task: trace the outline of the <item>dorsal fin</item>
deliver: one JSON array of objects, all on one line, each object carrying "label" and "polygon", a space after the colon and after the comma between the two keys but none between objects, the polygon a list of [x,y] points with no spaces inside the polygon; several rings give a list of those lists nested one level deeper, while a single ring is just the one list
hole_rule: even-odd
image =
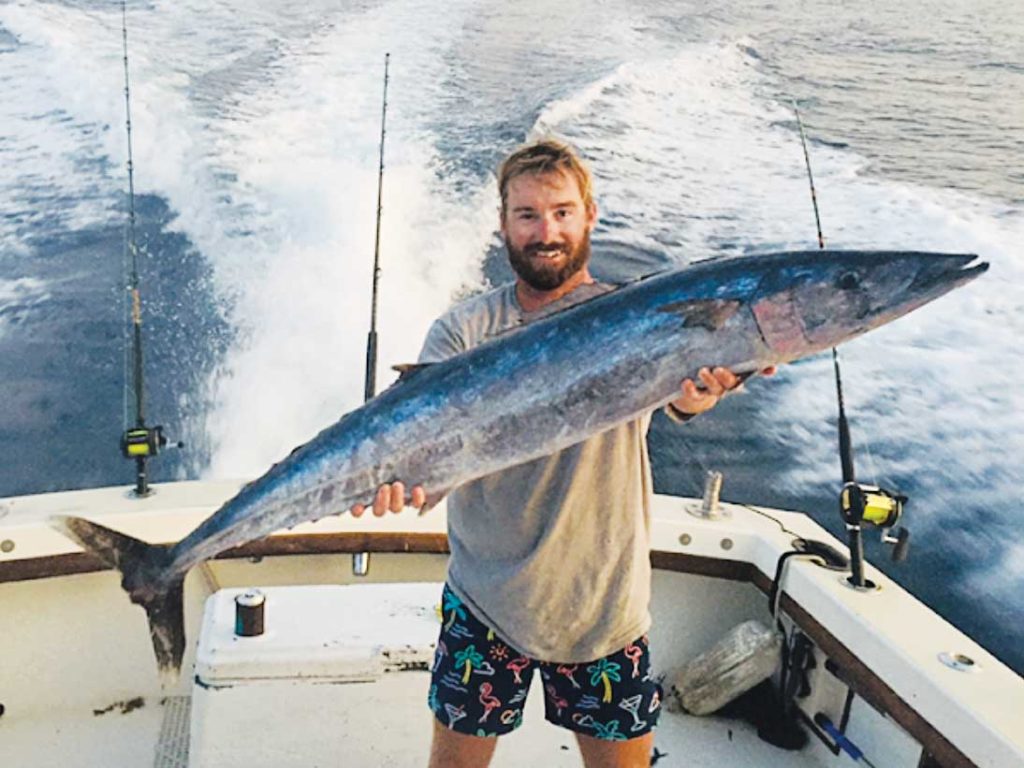
[{"label": "dorsal fin", "polygon": [[433,363],[406,363],[402,364],[397,364],[392,366],[392,370],[396,371],[399,375],[397,382],[402,382],[413,376],[417,373],[435,364]]}]

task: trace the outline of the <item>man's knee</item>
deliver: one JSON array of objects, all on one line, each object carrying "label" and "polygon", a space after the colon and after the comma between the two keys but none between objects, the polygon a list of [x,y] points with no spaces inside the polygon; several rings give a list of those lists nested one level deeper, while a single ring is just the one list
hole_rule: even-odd
[{"label": "man's knee", "polygon": [[606,740],[580,733],[575,734],[586,768],[650,768],[653,745],[653,731],[632,739],[620,741]]}]

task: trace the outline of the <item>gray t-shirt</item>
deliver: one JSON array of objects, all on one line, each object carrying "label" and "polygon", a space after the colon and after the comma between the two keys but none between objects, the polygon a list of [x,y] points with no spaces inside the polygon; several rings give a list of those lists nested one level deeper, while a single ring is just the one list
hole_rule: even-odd
[{"label": "gray t-shirt", "polygon": [[[651,416],[621,425],[554,454],[472,481],[454,490],[448,498],[448,524],[451,553],[447,576],[450,587],[504,641],[529,657],[550,662],[579,663],[598,659],[622,648],[646,632],[650,625],[649,501],[651,478],[645,438]],[[432,325],[420,356],[420,362],[436,362],[472,348],[499,332],[612,289],[608,284],[588,283],[538,313],[524,314],[516,298],[514,284],[505,285],[457,305]]]}]

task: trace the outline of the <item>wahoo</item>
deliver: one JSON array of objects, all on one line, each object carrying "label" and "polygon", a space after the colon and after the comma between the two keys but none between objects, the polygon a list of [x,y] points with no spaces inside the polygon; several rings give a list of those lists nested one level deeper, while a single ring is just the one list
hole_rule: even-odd
[{"label": "wahoo", "polygon": [[190,568],[230,548],[297,524],[344,512],[357,503],[369,503],[380,484],[397,480],[424,486],[431,506],[453,488],[478,477],[558,451],[677,398],[681,380],[696,377],[700,367],[724,366],[743,376],[827,349],[897,318],[977,277],[989,267],[972,255],[893,252],[780,252],[742,258],[716,259],[648,277],[494,337],[478,347],[440,363],[411,367],[395,385],[338,421],[249,484],[176,545],[151,545],[81,518],[55,517],[53,525],[112,567],[120,568],[124,590],[147,611],[156,657],[162,672],[179,669],[185,646],[182,599],[183,580]]}]

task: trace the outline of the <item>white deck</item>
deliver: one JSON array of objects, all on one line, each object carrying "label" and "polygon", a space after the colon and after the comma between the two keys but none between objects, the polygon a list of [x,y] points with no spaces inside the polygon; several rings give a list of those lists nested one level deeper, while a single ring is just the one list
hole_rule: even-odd
[{"label": "white deck", "polygon": [[[167,707],[158,701],[147,701],[143,707],[124,715],[117,710],[98,717],[89,712],[55,712],[53,718],[0,725],[0,759],[5,766],[24,768],[105,768],[124,767],[187,768],[187,743],[179,736],[154,750]],[[686,765],[695,768],[807,768],[827,765],[813,749],[790,753],[764,744],[748,724],[716,718],[698,718],[666,711],[656,732],[655,747],[667,756],[657,764],[661,768]],[[371,733],[350,734],[343,752],[332,765],[417,767],[426,765],[432,716],[425,704],[427,673],[410,673],[409,680],[401,681],[402,691],[381,690],[390,703],[400,702],[400,706],[388,706],[388,717],[394,718],[390,729],[384,722]],[[575,767],[583,765],[572,734],[547,723],[543,718],[542,697],[534,690],[528,703],[523,727],[500,741],[492,765],[496,768],[523,768],[527,766]],[[302,713],[320,718],[326,731],[346,731],[346,713],[319,713]],[[252,768],[297,765],[314,768],[310,763],[294,763],[269,751],[266,761],[249,763]],[[172,719],[187,714],[187,710],[172,712]],[[181,699],[170,699],[172,706],[181,707]]]},{"label": "white deck", "polygon": [[[156,682],[143,612],[128,603],[113,572],[0,583],[3,632],[0,648],[0,766],[149,766],[164,720],[164,695],[180,703],[190,694],[190,679],[164,694]],[[795,561],[785,582],[786,593],[933,727],[981,768],[1016,768],[1024,764],[1024,680],[872,567],[867,573],[882,589],[865,595],[847,588],[838,574]],[[178,540],[238,488],[236,483],[181,483],[161,486],[153,497],[139,501],[122,489],[101,489],[0,500],[0,564],[77,552],[77,548],[46,525],[51,514],[78,514],[154,542]],[[661,571],[655,573],[652,642],[657,672],[669,672],[704,649],[741,620],[767,617],[765,596],[748,583]],[[768,510],[777,523],[741,507],[726,505],[727,517],[713,522],[686,514],[687,500],[655,497],[652,533],[655,550],[751,564],[770,579],[778,556],[790,546],[793,536],[781,531],[780,524],[801,535],[837,542],[805,515]],[[850,759],[832,756],[817,740],[799,757],[763,744],[746,724],[665,714],[655,743],[668,756],[661,765],[756,765],[846,765]],[[189,643],[193,649],[201,603],[214,589],[230,586],[352,582],[349,555],[288,556],[216,561],[192,572],[186,586]],[[856,699],[849,734],[877,766],[915,768],[920,749],[891,721]],[[500,745],[495,765],[578,765],[571,737],[542,722],[532,722],[529,707],[525,727]],[[294,533],[397,532],[441,533],[445,528],[443,508],[421,518],[410,514],[355,520],[345,515],[298,528]],[[443,577],[445,556],[422,554],[374,554],[370,581],[437,581]],[[430,721],[419,681],[395,699],[408,702],[409,764],[422,764]],[[977,661],[973,672],[957,672],[939,663],[942,652],[965,653]],[[92,713],[141,695],[146,705],[131,712]],[[343,714],[316,712],[327,728],[344,727]],[[359,743],[371,744],[375,734],[357,734]],[[535,748],[544,757],[525,759]]]}]

